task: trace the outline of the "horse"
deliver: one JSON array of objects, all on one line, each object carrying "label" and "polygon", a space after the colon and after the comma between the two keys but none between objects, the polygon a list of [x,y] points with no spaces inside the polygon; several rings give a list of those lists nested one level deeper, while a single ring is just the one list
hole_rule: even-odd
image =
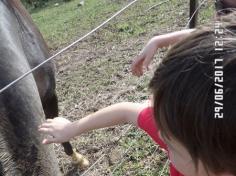
[{"label": "horse", "polygon": [[[0,175],[41,175],[48,176],[61,174],[57,162],[53,149],[49,146],[45,146],[41,144],[42,138],[37,131],[38,125],[42,123],[44,117],[51,118],[58,116],[58,103],[55,89],[56,87],[53,63],[49,62],[36,71],[5,91],[0,96]],[[0,0],[0,87],[3,87],[40,63],[50,56],[48,48],[40,32],[34,23],[27,11],[19,0]],[[73,150],[70,142],[62,143],[67,155],[72,156],[73,161],[80,164],[84,162],[84,158]]]}]

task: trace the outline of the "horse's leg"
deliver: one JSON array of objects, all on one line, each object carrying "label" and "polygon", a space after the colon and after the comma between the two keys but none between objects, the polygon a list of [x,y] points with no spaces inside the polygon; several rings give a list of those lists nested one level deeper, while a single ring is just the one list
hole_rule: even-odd
[{"label": "horse's leg", "polygon": [[198,9],[198,0],[190,0],[190,11],[189,16],[190,14],[190,19],[191,19],[189,24],[189,28],[195,28],[197,24],[198,12],[197,7]]},{"label": "horse's leg", "polygon": [[[49,118],[53,118],[58,116],[58,100],[56,94],[54,94],[47,97],[46,96],[46,100],[43,101],[43,108],[45,112],[45,115],[47,119]],[[76,164],[80,165],[78,166],[83,168],[88,166],[89,164],[89,162],[85,157],[78,153],[74,150],[73,149],[71,144],[69,143],[71,142],[64,142],[66,143],[62,143],[64,150],[67,155],[72,157],[72,161],[75,165]]]},{"label": "horse's leg", "polygon": [[64,148],[65,153],[73,158],[72,159],[73,164],[77,165],[82,168],[84,168],[88,166],[89,164],[89,162],[85,157],[74,150],[72,149],[72,145],[68,142],[64,142],[66,143],[62,143],[62,145]]}]

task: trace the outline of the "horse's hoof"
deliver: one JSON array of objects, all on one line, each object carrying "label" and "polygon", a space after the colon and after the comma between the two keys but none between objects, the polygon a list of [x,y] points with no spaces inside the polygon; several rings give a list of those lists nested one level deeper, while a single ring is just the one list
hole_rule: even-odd
[{"label": "horse's hoof", "polygon": [[73,151],[72,158],[72,162],[74,165],[78,165],[78,167],[83,169],[89,166],[89,161],[82,155],[78,153],[74,150]]}]

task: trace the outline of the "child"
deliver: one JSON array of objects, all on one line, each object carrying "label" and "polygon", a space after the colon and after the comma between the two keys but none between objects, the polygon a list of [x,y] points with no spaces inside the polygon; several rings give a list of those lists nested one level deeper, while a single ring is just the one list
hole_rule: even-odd
[{"label": "child", "polygon": [[[126,123],[131,123],[146,131],[152,138],[157,143],[163,148],[167,150],[171,162],[170,171],[171,176],[236,176],[236,107],[236,40],[231,40],[236,33],[236,23],[231,21],[224,32],[223,37],[227,39],[224,44],[224,51],[215,51],[215,43],[216,39],[214,26],[212,29],[206,28],[195,31],[186,38],[182,40],[172,47],[157,69],[149,85],[153,95],[151,103],[121,103],[110,106],[77,121],[71,122],[64,118],[57,118],[52,120],[48,120],[39,127],[40,132],[53,136],[53,138],[46,137],[43,141],[44,145],[54,142],[61,143],[67,141],[76,136],[94,129]],[[216,119],[214,110],[215,104],[215,78],[214,80],[215,59],[223,59],[222,63],[224,74],[224,117],[221,119]],[[228,19],[236,19],[236,14],[232,13]]]},{"label": "child", "polygon": [[[146,69],[150,69],[148,68],[156,52],[159,48],[166,47],[175,43],[181,39],[188,36],[190,33],[194,31],[194,29],[187,29],[185,30],[179,31],[166,34],[158,36],[153,37],[146,45],[140,53],[136,58],[134,58],[131,68],[133,75],[140,76],[141,76]],[[217,13],[217,17],[227,14],[231,12],[233,8],[236,8],[236,0],[216,0],[215,3]]]}]

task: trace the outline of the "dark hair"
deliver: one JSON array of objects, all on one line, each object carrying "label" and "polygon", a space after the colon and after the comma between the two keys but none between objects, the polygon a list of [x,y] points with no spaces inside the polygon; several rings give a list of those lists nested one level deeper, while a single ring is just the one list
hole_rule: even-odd
[{"label": "dark hair", "polygon": [[217,13],[219,16],[222,15],[226,15],[232,12],[236,7],[236,6],[233,6],[229,4],[226,2],[224,1],[226,0],[215,0],[215,6]]},{"label": "dark hair", "polygon": [[[197,169],[199,159],[207,169],[217,174],[224,172],[228,172],[236,175],[236,39],[235,35],[236,31],[236,24],[231,20],[236,19],[235,13],[231,13],[230,17],[225,17],[224,21],[229,21],[222,24],[225,28],[223,38],[229,38],[224,40],[224,51],[215,51],[215,41],[216,39],[214,27],[198,29],[189,36],[173,46],[169,51],[167,55],[161,62],[154,74],[149,86],[153,93],[154,107],[154,117],[161,132],[166,138],[172,137],[182,143],[187,149],[191,155]],[[216,119],[214,116],[214,91],[215,87],[214,82],[214,62],[216,58],[222,58],[223,62],[224,82],[223,81],[224,91],[223,95],[224,97],[224,119]],[[235,40],[228,40],[232,38]]]}]

